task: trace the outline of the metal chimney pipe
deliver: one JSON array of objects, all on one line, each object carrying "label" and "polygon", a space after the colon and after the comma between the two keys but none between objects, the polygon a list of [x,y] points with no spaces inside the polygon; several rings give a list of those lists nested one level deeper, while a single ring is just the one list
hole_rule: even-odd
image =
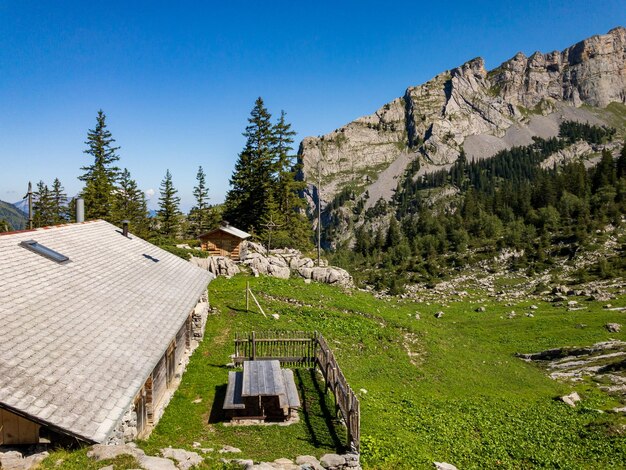
[{"label": "metal chimney pipe", "polygon": [[122,223],[123,229],[122,227],[122,232],[123,236],[128,237],[129,221],[127,220],[123,220]]},{"label": "metal chimney pipe", "polygon": [[85,217],[84,214],[84,199],[82,198],[77,198],[76,201],[76,222],[79,223],[84,222]]}]

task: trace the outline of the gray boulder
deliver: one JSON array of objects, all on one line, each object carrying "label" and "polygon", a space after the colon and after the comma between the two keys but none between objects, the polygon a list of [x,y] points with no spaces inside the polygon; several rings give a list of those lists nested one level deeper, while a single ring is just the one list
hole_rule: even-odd
[{"label": "gray boulder", "polygon": [[342,467],[347,463],[344,457],[337,454],[329,454],[331,453],[321,456],[320,463],[323,468],[331,470],[335,470]]},{"label": "gray boulder", "polygon": [[612,332],[616,333],[621,331],[621,327],[622,325],[618,323],[607,323],[605,326],[605,328],[610,332]]},{"label": "gray boulder", "polygon": [[177,462],[177,467],[181,470],[187,470],[190,468],[203,462],[203,458],[195,452],[187,451],[183,449],[165,448],[161,449],[161,453],[164,457],[172,459]]}]

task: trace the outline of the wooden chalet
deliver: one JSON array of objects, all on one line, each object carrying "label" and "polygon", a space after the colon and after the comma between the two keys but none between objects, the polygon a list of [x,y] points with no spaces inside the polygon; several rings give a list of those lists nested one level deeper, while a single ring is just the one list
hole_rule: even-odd
[{"label": "wooden chalet", "polygon": [[180,381],[187,359],[203,334],[208,312],[207,286],[214,276],[151,244],[104,221],[93,221],[4,234],[0,234],[0,383],[0,445],[38,444],[42,439],[64,441],[69,437],[72,442],[115,444],[147,436],[160,417]]},{"label": "wooden chalet", "polygon": [[201,242],[201,250],[209,252],[211,256],[222,256],[230,258],[235,261],[240,261],[243,256],[241,248],[243,241],[251,236],[250,234],[231,226],[226,223],[219,227],[204,234],[198,237]]}]

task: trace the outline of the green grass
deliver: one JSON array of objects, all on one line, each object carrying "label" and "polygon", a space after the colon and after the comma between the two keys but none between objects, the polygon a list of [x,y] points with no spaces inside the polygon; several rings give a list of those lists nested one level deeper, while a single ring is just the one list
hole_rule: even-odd
[{"label": "green grass", "polygon": [[[210,298],[218,313],[209,317],[205,339],[193,357],[181,385],[151,437],[139,445],[150,454],[167,445],[192,449],[193,442],[217,450],[227,443],[244,451],[236,457],[267,461],[304,454],[321,455],[335,450],[346,431],[332,419],[333,399],[318,391],[319,385],[305,369],[297,375],[298,385],[308,406],[299,423],[286,427],[229,427],[220,422],[221,394],[227,381],[227,363],[232,352],[234,332],[257,330],[317,330],[327,338],[352,388],[361,395],[362,461],[365,468],[432,468],[432,461],[447,461],[461,468],[626,468],[626,439],[623,434],[624,417],[596,412],[619,404],[587,380],[575,386],[551,380],[543,369],[514,357],[515,352],[533,352],[563,346],[583,346],[613,338],[626,340],[626,333],[608,333],[602,326],[608,322],[623,323],[623,313],[603,309],[600,303],[586,302],[587,310],[566,313],[565,308],[530,300],[508,307],[495,301],[477,303],[481,293],[470,293],[470,300],[457,301],[442,299],[448,307],[405,300],[378,300],[364,292],[348,292],[326,285],[239,275],[230,280],[219,278],[209,286]],[[247,280],[267,313],[279,313],[279,321],[256,312],[246,313],[244,291]],[[554,399],[575,389],[583,398],[582,405],[574,409]],[[222,455],[213,452],[206,454],[206,468],[216,468]],[[532,319],[524,315],[531,303],[539,305]],[[473,311],[479,304],[487,306],[484,314]],[[433,314],[442,309],[446,315],[436,320]],[[515,319],[506,318],[511,309],[517,312]],[[612,304],[626,305],[623,297]],[[406,347],[418,355],[409,358]],[[415,312],[420,312],[421,320],[414,320]]]},{"label": "green grass", "polygon": [[97,470],[110,465],[116,470],[136,469],[140,466],[134,457],[127,455],[122,455],[114,459],[103,460],[97,462],[87,457],[87,448],[72,452],[61,450],[54,451],[41,465],[41,468],[46,469],[83,470]]}]

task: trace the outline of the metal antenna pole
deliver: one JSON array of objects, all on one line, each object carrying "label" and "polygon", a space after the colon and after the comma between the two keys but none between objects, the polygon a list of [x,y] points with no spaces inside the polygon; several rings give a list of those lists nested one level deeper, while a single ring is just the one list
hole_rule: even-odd
[{"label": "metal antenna pole", "polygon": [[32,189],[32,184],[30,181],[28,184],[28,191],[26,196],[24,197],[28,198],[28,221],[29,229],[32,230],[33,228],[33,211],[32,194],[33,196]]},{"label": "metal antenna pole", "polygon": [[321,173],[320,160],[318,160],[318,208],[317,206],[318,211],[317,218],[318,218],[317,237],[317,266],[320,267],[321,251]]}]

